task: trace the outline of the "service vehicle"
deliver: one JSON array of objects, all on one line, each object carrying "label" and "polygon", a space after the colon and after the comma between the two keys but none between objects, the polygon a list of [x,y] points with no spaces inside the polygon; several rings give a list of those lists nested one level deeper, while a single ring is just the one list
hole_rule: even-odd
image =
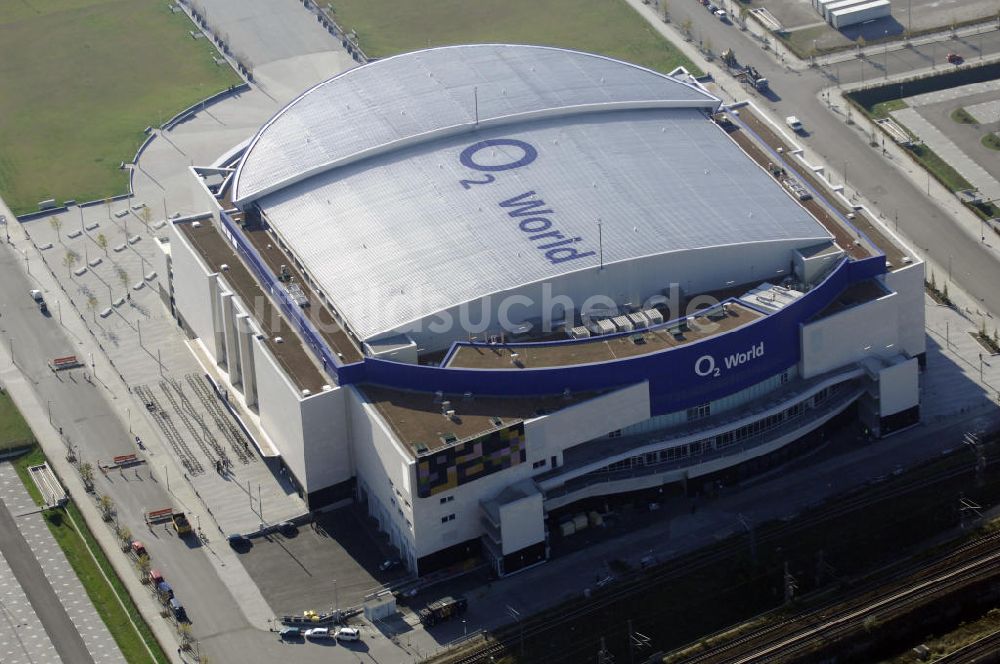
[{"label": "service vehicle", "polygon": [[467,609],[467,598],[460,596],[455,597],[446,597],[430,603],[424,608],[419,611],[419,618],[422,624],[426,626],[432,626],[449,619],[455,616],[464,614]]},{"label": "service vehicle", "polygon": [[238,549],[249,548],[252,544],[251,540],[242,534],[231,534],[227,536],[227,543],[234,549]]},{"label": "service vehicle", "polygon": [[360,640],[360,630],[353,627],[343,627],[338,630],[336,635],[337,641],[356,641]]},{"label": "service vehicle", "polygon": [[173,525],[177,533],[182,536],[191,533],[191,527],[186,515],[182,512],[176,512],[172,514],[171,519]]},{"label": "service vehicle", "polygon": [[329,628],[323,627],[318,627],[307,629],[304,633],[305,638],[310,639],[329,639],[334,637]]}]

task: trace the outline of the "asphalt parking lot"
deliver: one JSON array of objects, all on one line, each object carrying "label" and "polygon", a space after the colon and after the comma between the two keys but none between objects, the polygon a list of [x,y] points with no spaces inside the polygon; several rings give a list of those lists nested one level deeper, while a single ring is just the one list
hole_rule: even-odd
[{"label": "asphalt parking lot", "polygon": [[316,523],[300,527],[295,534],[288,536],[275,533],[265,538],[253,538],[251,547],[238,557],[273,610],[279,614],[300,614],[305,610],[325,611],[337,605],[342,608],[360,605],[365,595],[386,583],[407,577],[407,570],[400,568],[387,572],[378,571],[379,564],[386,559],[387,550],[377,534],[355,507],[349,506],[318,515]]}]

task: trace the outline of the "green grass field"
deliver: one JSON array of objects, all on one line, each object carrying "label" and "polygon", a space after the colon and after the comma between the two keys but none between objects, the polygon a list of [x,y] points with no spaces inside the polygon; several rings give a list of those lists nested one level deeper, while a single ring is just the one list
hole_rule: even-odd
[{"label": "green grass field", "polygon": [[7,393],[3,391],[0,395],[0,452],[28,445],[33,441],[33,435],[27,424],[14,405]]},{"label": "green grass field", "polygon": [[[123,584],[90,532],[76,506],[71,501],[64,509],[50,509],[44,515],[45,522],[60,546],[95,607],[129,664],[168,664],[169,660],[135,606]],[[45,457],[40,448],[36,447],[30,452],[14,461],[16,472],[37,504],[42,505],[41,495],[28,475],[27,467],[45,462]],[[130,614],[139,627],[138,633],[129,620]],[[123,610],[116,597],[116,593],[122,600],[127,610]],[[150,656],[142,641],[148,645],[154,656]],[[105,580],[104,575],[110,580],[111,585]]]},{"label": "green grass field", "polygon": [[598,53],[641,65],[662,72],[668,72],[681,64],[697,76],[703,72],[653,29],[647,22],[621,0],[504,0],[500,2],[485,0],[344,0],[334,0],[335,19],[346,30],[356,30],[363,50],[371,57],[382,57],[432,46],[493,42],[550,45]]},{"label": "green grass field", "polygon": [[6,0],[0,7],[0,193],[16,214],[34,210],[38,202],[49,198],[91,200],[126,192],[127,175],[117,167],[134,156],[146,126],[157,125],[193,103],[240,81],[229,67],[213,64],[214,47],[206,40],[191,40],[192,23],[184,14],[172,14],[165,3],[151,0]]}]

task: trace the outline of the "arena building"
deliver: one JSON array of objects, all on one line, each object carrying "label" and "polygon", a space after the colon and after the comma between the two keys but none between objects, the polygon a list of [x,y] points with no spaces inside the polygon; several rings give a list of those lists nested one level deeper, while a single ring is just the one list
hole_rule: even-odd
[{"label": "arena building", "polygon": [[789,178],[779,155],[682,70],[667,76],[609,58],[554,48],[502,45],[441,47],[397,56],[349,70],[301,94],[249,139],[209,166],[193,167],[211,213],[171,222],[160,273],[172,275],[163,294],[235,403],[258,427],[261,454],[279,457],[312,509],[349,496],[365,504],[409,568],[422,574],[479,554],[503,575],[547,559],[551,537],[567,537],[616,499],[677,486],[689,493],[776,462],[792,448],[815,445],[825,425],[838,416],[860,418],[876,437],[919,421],[918,365],[924,356],[923,267],[887,229],[862,234],[808,183]]}]

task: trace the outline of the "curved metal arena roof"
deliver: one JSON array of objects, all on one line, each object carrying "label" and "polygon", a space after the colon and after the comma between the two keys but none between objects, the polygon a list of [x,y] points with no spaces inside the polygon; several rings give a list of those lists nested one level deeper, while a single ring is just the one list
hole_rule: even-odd
[{"label": "curved metal arena roof", "polygon": [[254,201],[360,339],[368,339],[459,304],[598,266],[598,236],[601,232],[604,265],[671,253],[771,241],[807,247],[830,235],[705,116],[721,102],[696,86],[637,66],[594,55],[546,47],[503,45],[440,47],[393,57],[348,71],[305,92],[271,119],[249,144],[234,179],[234,197],[239,206]]}]

